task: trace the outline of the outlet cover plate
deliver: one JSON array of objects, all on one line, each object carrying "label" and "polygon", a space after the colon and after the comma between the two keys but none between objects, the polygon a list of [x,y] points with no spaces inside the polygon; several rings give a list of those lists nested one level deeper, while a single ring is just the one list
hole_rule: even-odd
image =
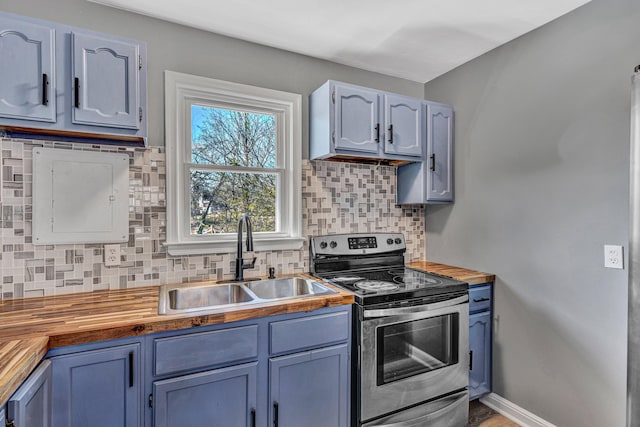
[{"label": "outlet cover plate", "polygon": [[104,244],[104,263],[106,267],[113,266],[120,266],[120,244]]},{"label": "outlet cover plate", "polygon": [[623,246],[615,245],[604,245],[604,266],[607,268],[622,269],[624,268],[623,255]]}]

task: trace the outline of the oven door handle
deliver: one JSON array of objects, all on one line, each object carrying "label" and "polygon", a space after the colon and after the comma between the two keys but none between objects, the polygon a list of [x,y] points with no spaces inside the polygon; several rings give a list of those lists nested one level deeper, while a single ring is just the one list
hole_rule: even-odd
[{"label": "oven door handle", "polygon": [[394,316],[421,313],[426,311],[430,311],[462,304],[468,302],[469,298],[467,294],[453,299],[430,304],[427,304],[416,306],[395,308],[364,310],[364,318],[370,318]]}]

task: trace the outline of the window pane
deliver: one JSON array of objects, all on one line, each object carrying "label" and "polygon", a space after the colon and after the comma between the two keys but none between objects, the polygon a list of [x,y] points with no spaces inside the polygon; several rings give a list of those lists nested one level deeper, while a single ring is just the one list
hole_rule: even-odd
[{"label": "window pane", "polygon": [[254,232],[277,232],[275,219],[276,207],[276,190],[277,174],[269,174],[220,172],[208,172],[191,170],[191,234],[237,233],[237,224],[240,217],[243,213],[249,214]]},{"label": "window pane", "polygon": [[263,114],[197,105],[192,105],[191,109],[192,159],[192,163],[203,164],[271,168],[276,167],[276,116],[271,114]]}]

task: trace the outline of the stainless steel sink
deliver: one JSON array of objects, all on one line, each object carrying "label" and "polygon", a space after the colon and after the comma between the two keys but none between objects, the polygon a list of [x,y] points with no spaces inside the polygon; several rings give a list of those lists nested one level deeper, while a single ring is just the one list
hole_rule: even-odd
[{"label": "stainless steel sink", "polygon": [[245,286],[259,298],[269,300],[320,295],[335,293],[337,292],[314,281],[307,279],[296,277],[292,278],[270,280],[266,280],[255,282],[245,283]]},{"label": "stainless steel sink", "polygon": [[224,305],[245,303],[253,300],[252,296],[248,294],[244,288],[236,284],[226,285],[204,286],[171,289],[169,292],[169,308],[176,310],[180,310],[194,308],[219,306]]},{"label": "stainless steel sink", "polygon": [[161,286],[159,301],[159,314],[167,314],[200,311],[214,311],[233,307],[294,298],[309,297],[337,293],[338,292],[312,280],[298,277],[291,278],[226,284],[217,283],[166,285]]}]

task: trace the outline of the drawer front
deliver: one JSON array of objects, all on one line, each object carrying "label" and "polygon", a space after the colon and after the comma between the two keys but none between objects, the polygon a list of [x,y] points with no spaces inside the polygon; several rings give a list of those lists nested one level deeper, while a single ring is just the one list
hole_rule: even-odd
[{"label": "drawer front", "polygon": [[489,310],[491,309],[492,299],[492,289],[491,285],[483,285],[485,286],[473,287],[469,289],[469,296],[470,304],[469,309],[470,313]]},{"label": "drawer front", "polygon": [[154,366],[155,375],[165,375],[170,373],[186,371],[218,365],[229,364],[239,361],[256,358],[258,354],[258,325],[248,326],[158,339],[154,340],[155,361]]},{"label": "drawer front", "polygon": [[350,316],[348,312],[341,312],[324,315],[314,316],[270,323],[270,354],[279,354],[318,347],[339,342],[347,341],[349,336],[350,320]]}]

